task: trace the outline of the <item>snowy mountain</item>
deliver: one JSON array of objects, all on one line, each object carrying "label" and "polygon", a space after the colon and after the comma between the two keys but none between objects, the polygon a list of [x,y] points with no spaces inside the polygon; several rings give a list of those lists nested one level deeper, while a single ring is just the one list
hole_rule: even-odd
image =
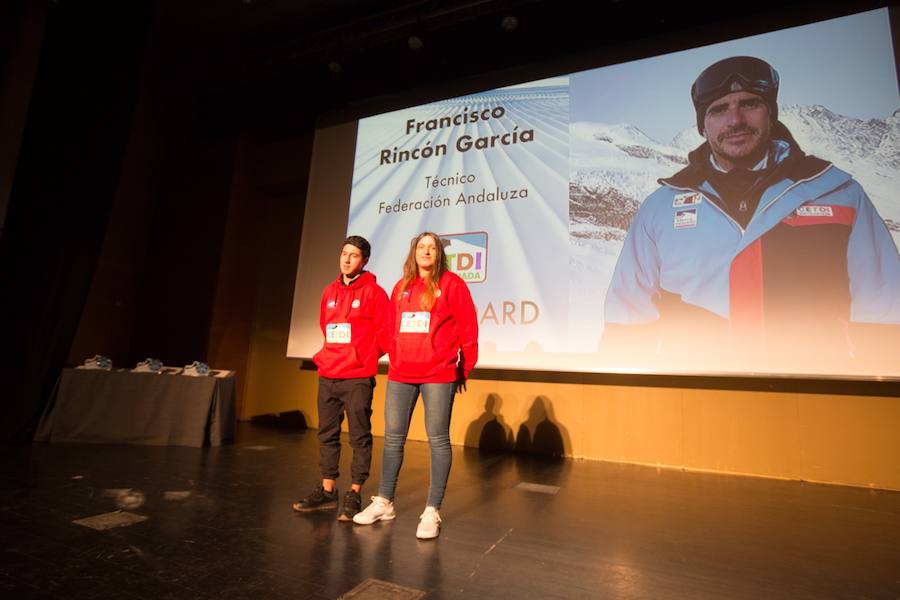
[{"label": "snowy mountain", "polygon": [[863,120],[839,115],[820,105],[810,106],[786,105],[780,109],[780,119],[786,125],[802,148],[807,152],[833,162],[836,166],[852,174],[863,187],[894,236],[900,246],[900,167],[900,111],[884,119]]},{"label": "snowy mountain", "polygon": [[[574,239],[622,240],[633,216],[643,199],[658,187],[657,179],[672,175],[687,164],[687,154],[703,141],[694,125],[682,130],[668,145],[657,142],[633,125],[579,122],[570,126],[571,161],[570,186],[570,236]],[[820,105],[808,106],[786,105],[781,107],[779,116],[805,152],[831,161],[838,167],[850,172],[862,184],[897,241],[900,241],[900,110],[888,118],[863,120],[837,114]]]},{"label": "snowy mountain", "polygon": [[673,139],[672,145],[677,148],[685,152],[685,155],[702,144],[705,140],[699,133],[695,126],[691,126],[678,133]]},{"label": "snowy mountain", "polygon": [[671,174],[687,165],[687,152],[675,146],[661,144],[652,140],[637,128],[627,125],[611,125],[581,122],[573,124],[570,129],[570,161],[572,168],[570,175],[570,203],[569,207],[570,235],[577,238],[596,238],[610,240],[621,240],[641,201],[658,186],[657,179]]}]

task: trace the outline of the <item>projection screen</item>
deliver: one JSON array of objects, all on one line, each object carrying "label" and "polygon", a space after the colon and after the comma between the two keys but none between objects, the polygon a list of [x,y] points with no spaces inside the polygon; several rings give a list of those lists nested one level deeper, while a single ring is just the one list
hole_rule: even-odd
[{"label": "projection screen", "polygon": [[[425,229],[440,234],[453,271],[467,281],[476,304],[480,329],[480,367],[550,371],[875,377],[900,378],[900,100],[888,8],[769,33],[455,98],[361,119],[357,124],[355,143],[328,149],[328,131],[318,133],[287,356],[310,358],[322,344],[317,311],[320,289],[336,275],[340,241],[345,233],[366,236],[374,248],[368,268],[388,292],[397,280],[412,237]],[[758,57],[778,71],[777,125],[771,125],[772,144],[759,173],[744,170],[758,188],[755,208],[741,224],[723,208],[724,196],[697,174],[710,154],[697,150],[704,142],[689,89],[699,73],[718,60],[738,56]],[[349,200],[315,197],[316,178],[342,176],[341,161],[323,162],[343,152]],[[721,135],[754,135],[752,122]],[[320,227],[332,232],[323,248]]]}]

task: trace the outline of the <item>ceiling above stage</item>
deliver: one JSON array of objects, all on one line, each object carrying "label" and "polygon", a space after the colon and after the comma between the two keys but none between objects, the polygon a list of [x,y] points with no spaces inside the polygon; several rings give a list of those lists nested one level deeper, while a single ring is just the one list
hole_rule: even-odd
[{"label": "ceiling above stage", "polygon": [[759,31],[780,24],[781,14],[797,22],[803,15],[851,12],[851,7],[798,2],[723,3],[701,9],[689,3],[624,0],[575,1],[565,0],[418,0],[391,2],[372,0],[159,0],[158,18],[153,31],[153,50],[165,66],[195,84],[208,110],[260,123],[293,112],[317,113],[349,107],[374,98],[408,97],[413,91],[434,90],[449,81],[465,81],[487,73],[498,73],[497,86],[515,81],[515,68],[529,65],[539,73],[542,65],[566,57],[593,56],[606,51],[610,58],[634,56],[650,42],[653,48],[670,36],[693,32],[704,38],[701,43],[732,37],[743,22],[754,22]]}]

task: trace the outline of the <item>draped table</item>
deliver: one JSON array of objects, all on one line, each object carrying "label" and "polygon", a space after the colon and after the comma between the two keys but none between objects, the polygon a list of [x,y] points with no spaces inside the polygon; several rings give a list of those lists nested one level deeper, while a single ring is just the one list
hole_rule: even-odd
[{"label": "draped table", "polygon": [[194,446],[220,446],[225,440],[234,438],[235,424],[235,386],[233,374],[223,377],[195,377],[180,375],[133,372],[126,370],[113,371],[65,368],[62,373],[56,389],[41,418],[35,434],[35,441],[56,442],[80,442]]}]

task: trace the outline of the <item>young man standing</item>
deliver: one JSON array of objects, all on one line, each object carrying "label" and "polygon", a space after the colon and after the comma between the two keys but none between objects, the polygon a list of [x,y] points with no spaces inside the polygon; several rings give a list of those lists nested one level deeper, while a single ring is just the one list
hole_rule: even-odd
[{"label": "young man standing", "polygon": [[320,324],[325,338],[322,349],[313,357],[319,373],[317,404],[319,423],[320,464],[322,483],[309,495],[293,504],[294,511],[301,512],[333,509],[337,507],[338,495],[336,480],[339,476],[340,440],[341,426],[346,412],[349,428],[350,444],[353,449],[351,489],[345,494],[338,521],[350,521],[361,508],[360,489],[368,477],[372,454],[371,407],[379,357],[387,352],[393,327],[393,308],[383,289],[377,285],[375,276],[364,270],[370,255],[370,243],[360,236],[350,236],[344,241],[339,260],[340,276],[323,290],[320,308]]}]

